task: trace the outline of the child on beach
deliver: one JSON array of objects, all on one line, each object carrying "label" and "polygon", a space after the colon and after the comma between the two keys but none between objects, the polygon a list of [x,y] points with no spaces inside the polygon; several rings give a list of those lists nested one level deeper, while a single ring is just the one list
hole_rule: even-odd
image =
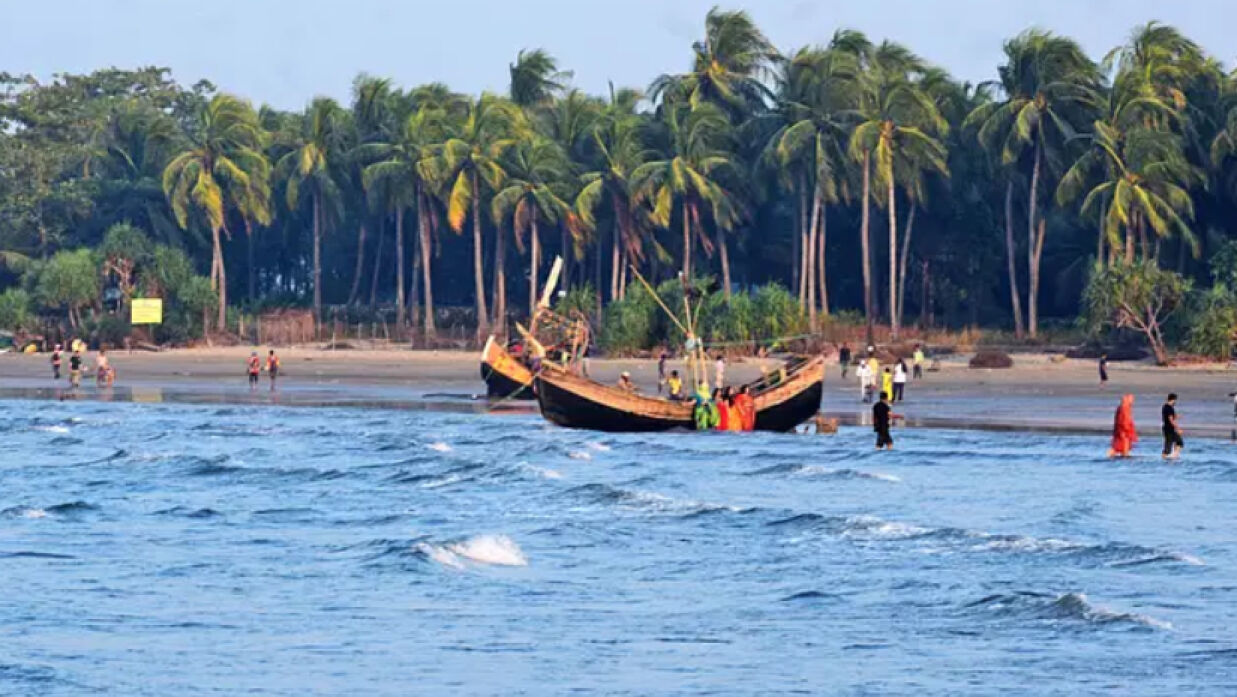
[{"label": "child on beach", "polygon": [[273,349],[269,351],[266,363],[266,368],[269,375],[271,392],[276,389],[276,381],[280,366],[280,361]]},{"label": "child on beach", "polygon": [[61,376],[62,357],[60,344],[56,344],[51,356],[51,364],[53,372],[53,380],[59,380]]},{"label": "child on beach", "polygon": [[867,361],[861,361],[856,372],[859,381],[861,402],[866,403],[870,403],[872,394],[873,378],[870,367]]},{"label": "child on beach", "polygon": [[250,356],[247,361],[247,369],[248,383],[251,391],[256,389],[259,381],[259,377],[261,370],[261,361],[258,355],[257,351],[252,351]]}]

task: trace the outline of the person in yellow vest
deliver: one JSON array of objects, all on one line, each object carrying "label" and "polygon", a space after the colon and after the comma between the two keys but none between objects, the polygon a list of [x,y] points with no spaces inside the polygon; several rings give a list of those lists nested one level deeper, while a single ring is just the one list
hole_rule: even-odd
[{"label": "person in yellow vest", "polygon": [[670,400],[681,400],[684,398],[683,391],[683,382],[677,370],[672,370],[667,380],[668,396]]},{"label": "person in yellow vest", "polygon": [[912,378],[918,380],[923,378],[923,365],[926,358],[921,344],[916,344],[914,350],[912,358],[913,362],[912,371]]},{"label": "person in yellow vest", "polygon": [[881,391],[889,397],[886,398],[892,399],[894,383],[894,376],[890,367],[885,367],[881,377],[882,381],[881,386]]}]

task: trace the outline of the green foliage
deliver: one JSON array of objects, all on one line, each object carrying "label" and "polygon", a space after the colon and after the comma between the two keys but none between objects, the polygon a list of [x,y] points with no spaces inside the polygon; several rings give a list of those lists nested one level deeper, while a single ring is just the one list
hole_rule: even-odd
[{"label": "green foliage", "polygon": [[554,306],[555,312],[567,317],[577,312],[585,317],[592,317],[596,314],[598,306],[597,292],[587,283],[570,288],[565,295],[559,297]]},{"label": "green foliage", "polygon": [[1209,265],[1212,278],[1217,287],[1222,286],[1227,289],[1237,289],[1237,240],[1227,240],[1214,253],[1210,259]]},{"label": "green foliage", "polygon": [[41,303],[47,306],[64,308],[72,312],[96,302],[99,298],[100,292],[98,266],[93,254],[89,249],[79,249],[71,251],[57,252],[49,261],[39,267],[36,288],[36,296]]},{"label": "green foliage", "polygon": [[775,283],[770,283],[758,288],[754,295],[755,314],[757,318],[757,335],[764,339],[802,334],[807,330],[807,321],[796,300],[785,287]]},{"label": "green foliage", "polygon": [[1095,331],[1109,327],[1135,330],[1144,334],[1160,365],[1168,362],[1163,333],[1163,324],[1182,304],[1191,286],[1190,282],[1177,273],[1161,269],[1153,262],[1140,262],[1128,265],[1119,264],[1108,268],[1095,270],[1084,292],[1084,305],[1089,324]]},{"label": "green foliage", "polygon": [[28,292],[20,288],[10,288],[0,294],[0,329],[18,331],[31,328],[34,323],[34,318],[31,313],[31,298]]},{"label": "green foliage", "polygon": [[1193,353],[1221,360],[1228,358],[1234,334],[1237,330],[1237,296],[1225,286],[1219,284],[1205,292],[1197,294],[1193,301],[1188,320],[1188,332],[1185,344],[1186,349]]},{"label": "green foliage", "polygon": [[657,338],[653,330],[657,327],[657,314],[661,311],[650,295],[642,286],[629,290],[625,298],[611,303],[605,310],[599,344],[606,351],[612,353],[629,353],[652,348]]}]

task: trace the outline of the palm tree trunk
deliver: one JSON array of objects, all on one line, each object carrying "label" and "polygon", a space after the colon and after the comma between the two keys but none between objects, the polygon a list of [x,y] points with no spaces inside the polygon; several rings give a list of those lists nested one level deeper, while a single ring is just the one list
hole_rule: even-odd
[{"label": "palm tree trunk", "polygon": [[817,235],[817,274],[819,285],[819,296],[821,315],[826,318],[829,316],[829,305],[827,291],[825,262],[826,258],[826,252],[827,208],[823,200],[819,220],[819,231]]},{"label": "palm tree trunk", "polygon": [[424,313],[425,339],[428,344],[436,338],[436,331],[432,285],[431,264],[432,252],[428,210],[429,203],[425,194],[419,191],[419,204],[418,221],[421,241],[424,296]]},{"label": "palm tree trunk", "polygon": [[[1033,299],[1029,303],[1029,310],[1028,323],[1030,327],[1037,327],[1038,317],[1038,306],[1037,299],[1040,283],[1040,273],[1042,254],[1046,229],[1046,219],[1041,217],[1038,222],[1032,257],[1032,264],[1029,281],[1029,291],[1028,298]],[[1031,332],[1031,337],[1035,338],[1035,333]]]},{"label": "palm tree trunk", "polygon": [[807,245],[809,235],[806,175],[801,173],[799,179],[798,194],[798,216],[795,234],[793,255],[794,265],[794,283],[797,287],[799,303],[801,311],[806,311],[807,295],[806,271],[808,264],[807,256],[810,252]]},{"label": "palm tree trunk", "polygon": [[505,243],[506,236],[503,226],[495,224],[495,235],[496,239],[494,265],[495,270],[494,275],[495,292],[494,301],[494,332],[500,336],[506,334],[506,279],[505,268],[506,264]]},{"label": "palm tree trunk", "polygon": [[489,332],[488,311],[485,298],[484,281],[483,248],[481,225],[479,177],[474,171],[471,176],[472,194],[472,203],[474,279],[474,285],[477,320],[477,338],[480,342]]},{"label": "palm tree trunk", "polygon": [[897,314],[900,320],[904,317],[906,285],[910,245],[917,209],[917,203],[912,199],[905,227],[900,253],[900,264],[898,278],[898,291]]},{"label": "palm tree trunk", "polygon": [[226,273],[223,258],[220,229],[216,227],[213,231],[213,253],[216,270],[218,302],[218,308],[217,325],[220,332],[226,331],[227,289],[226,284]]},{"label": "palm tree trunk", "polygon": [[610,296],[611,302],[619,298],[619,280],[621,272],[621,257],[620,248],[622,241],[622,225],[620,217],[620,205],[617,195],[612,194],[611,198],[614,215],[614,222],[612,234],[611,269]]},{"label": "palm tree trunk", "polygon": [[408,295],[409,319],[409,325],[414,328],[420,323],[420,290],[416,271],[421,265],[422,248],[418,236],[412,236],[410,243],[413,248],[413,253],[411,271],[409,275],[409,291]]},{"label": "palm tree trunk", "polygon": [[537,217],[535,214],[531,219],[530,269],[529,318],[535,313],[538,300],[538,283],[540,256],[540,250]]},{"label": "palm tree trunk", "polygon": [[1013,230],[1013,182],[1011,178],[1007,183],[1005,199],[1005,233],[1007,252],[1009,284],[1016,337],[1020,339],[1024,336],[1024,330],[1019,288],[1018,287],[1015,258],[1016,253]]},{"label": "palm tree trunk", "polygon": [[321,242],[321,194],[314,196],[313,215],[313,300],[315,321],[319,331],[322,323]]},{"label": "palm tree trunk", "polygon": [[352,307],[356,303],[359,293],[360,286],[364,265],[364,253],[367,234],[367,226],[363,221],[358,228],[357,257],[354,274],[354,279],[351,287],[347,304]]},{"label": "palm tree trunk", "polygon": [[810,221],[807,228],[808,235],[803,248],[804,267],[802,272],[803,284],[806,288],[805,302],[807,307],[809,319],[809,326],[812,331],[818,330],[816,292],[816,256],[818,223],[821,209],[822,192],[820,186],[815,186],[812,197]]},{"label": "palm tree trunk", "polygon": [[865,312],[866,318],[866,341],[867,345],[873,345],[874,341],[872,302],[872,290],[870,260],[870,221],[869,208],[871,163],[870,152],[864,152],[863,167],[861,213],[861,246]]},{"label": "palm tree trunk", "polygon": [[683,227],[683,275],[685,281],[690,282],[691,276],[691,262],[692,240],[690,222],[690,215],[689,206],[685,198],[682,205]]},{"label": "palm tree trunk", "polygon": [[897,341],[899,333],[899,320],[897,302],[898,279],[897,274],[897,227],[896,204],[896,192],[894,180],[891,175],[887,184],[889,241],[889,312],[891,327],[891,339]]},{"label": "palm tree trunk", "polygon": [[[1037,205],[1038,187],[1042,162],[1042,145],[1043,137],[1042,128],[1037,128],[1033,164],[1033,169],[1030,187],[1028,205],[1028,271],[1031,277],[1037,276],[1035,256],[1035,242],[1037,218]],[[1037,299],[1034,289],[1029,289],[1028,296],[1028,318],[1027,327],[1029,337],[1033,339],[1037,336]]]},{"label": "palm tree trunk", "polygon": [[567,290],[570,284],[571,268],[571,260],[573,251],[569,237],[567,225],[561,225],[561,241],[563,264],[563,270],[560,281],[562,290]]},{"label": "palm tree trunk", "polygon": [[244,221],[246,231],[247,249],[247,298],[252,303],[256,298],[256,256],[254,235],[251,221],[246,217]]},{"label": "palm tree trunk", "polygon": [[395,285],[396,323],[397,331],[403,332],[406,322],[405,281],[405,251],[403,229],[403,216],[404,210],[403,205],[397,205],[395,212],[395,242],[396,274]]},{"label": "palm tree trunk", "polygon": [[371,278],[369,304],[371,308],[376,308],[379,283],[379,279],[381,274],[381,265],[384,248],[385,238],[383,232],[383,221],[379,219],[376,229],[376,247]]},{"label": "palm tree trunk", "polygon": [[731,298],[731,276],[726,239],[726,232],[724,227],[718,226],[717,233],[722,271],[723,279],[724,296],[727,303],[729,303]]}]

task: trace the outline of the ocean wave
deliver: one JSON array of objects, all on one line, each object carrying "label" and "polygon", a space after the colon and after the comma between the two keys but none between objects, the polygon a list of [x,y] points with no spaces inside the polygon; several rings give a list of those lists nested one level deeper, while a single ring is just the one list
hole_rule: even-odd
[{"label": "ocean wave", "polygon": [[809,465],[790,463],[767,466],[748,473],[748,476],[769,475],[779,475],[826,478],[831,479],[868,479],[898,483],[903,480],[895,475],[877,472],[870,472],[848,468],[831,468],[820,465]]},{"label": "ocean wave", "polygon": [[1095,628],[1116,625],[1127,625],[1150,630],[1172,630],[1171,623],[1138,613],[1117,611],[1091,602],[1084,593],[1070,592],[1057,595],[1030,591],[1021,591],[1012,593],[993,594],[964,606],[969,609],[980,609],[1004,617],[1046,621],[1056,623],[1067,622]]},{"label": "ocean wave", "polygon": [[590,483],[571,488],[562,493],[567,496],[585,499],[593,503],[614,505],[622,508],[660,514],[670,514],[679,515],[687,518],[718,513],[748,513],[757,509],[717,504],[687,499],[681,499],[654,492],[631,490],[600,483]]},{"label": "ocean wave", "polygon": [[190,507],[182,506],[177,506],[170,508],[157,511],[153,515],[171,516],[175,516],[199,519],[206,519],[210,518],[221,517],[223,514],[209,507],[194,509]]},{"label": "ocean wave", "polygon": [[593,459],[589,452],[577,450],[572,451],[568,452],[568,457],[571,459],[587,461]]},{"label": "ocean wave", "polygon": [[527,558],[519,546],[510,538],[505,535],[493,535],[487,534],[470,537],[460,541],[438,544],[423,542],[417,543],[415,549],[430,560],[452,569],[464,569],[470,563],[499,566],[528,566]]},{"label": "ocean wave", "polygon": [[562,473],[556,470],[532,465],[522,464],[520,470],[539,478],[553,480],[558,480],[563,478]]},{"label": "ocean wave", "polygon": [[21,558],[39,559],[66,560],[77,558],[71,555],[37,551],[22,550],[13,552],[0,552],[0,558],[16,559]]},{"label": "ocean wave", "polygon": [[842,597],[838,595],[816,590],[809,590],[792,594],[780,599],[781,602],[798,602],[817,601],[838,602],[842,601]]},{"label": "ocean wave", "polygon": [[0,515],[5,517],[35,519],[44,518],[48,515],[47,511],[41,508],[25,506],[15,506],[0,511]]},{"label": "ocean wave", "polygon": [[183,459],[181,463],[187,467],[185,473],[190,476],[214,476],[232,474],[243,471],[245,468],[235,465],[224,464],[230,460],[229,455],[219,455],[212,457],[192,457]]},{"label": "ocean wave", "polygon": [[66,426],[57,424],[59,425],[48,425],[34,426],[32,430],[49,433],[62,434],[67,434],[70,432],[70,428]]},{"label": "ocean wave", "polygon": [[430,450],[437,452],[450,452],[453,450],[451,446],[444,442],[438,441],[426,445],[425,447]]}]

